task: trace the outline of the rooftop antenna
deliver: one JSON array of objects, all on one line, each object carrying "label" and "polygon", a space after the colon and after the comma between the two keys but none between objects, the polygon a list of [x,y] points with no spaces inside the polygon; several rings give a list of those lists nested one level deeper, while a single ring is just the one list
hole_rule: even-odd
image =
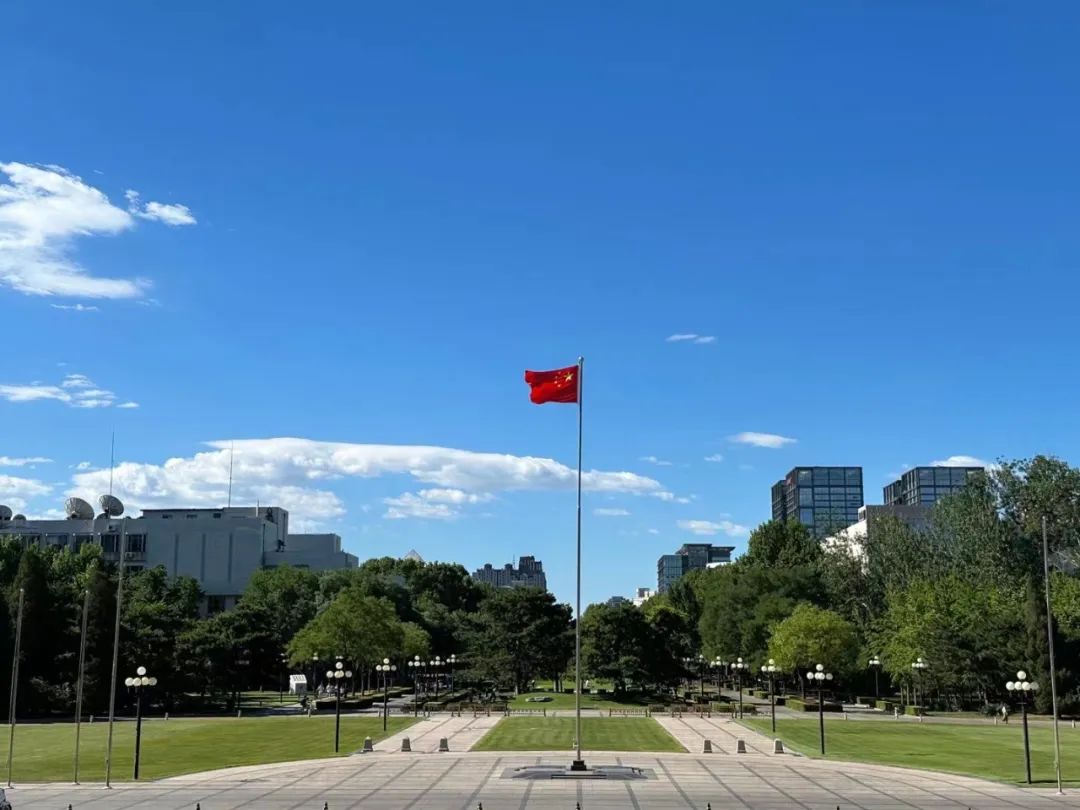
[{"label": "rooftop antenna", "polygon": [[227,507],[231,507],[231,499],[233,475],[234,449],[235,442],[232,440],[230,447],[230,461],[229,472],[228,495]]},{"label": "rooftop antenna", "polygon": [[109,490],[108,494],[111,496],[113,493],[113,471],[115,463],[115,431],[112,431],[111,437],[110,460],[110,467]]}]

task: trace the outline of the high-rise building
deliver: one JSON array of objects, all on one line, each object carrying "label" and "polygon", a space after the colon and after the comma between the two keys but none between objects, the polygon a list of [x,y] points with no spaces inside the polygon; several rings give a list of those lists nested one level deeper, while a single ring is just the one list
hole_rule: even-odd
[{"label": "high-rise building", "polygon": [[861,467],[796,467],[772,487],[772,516],[774,520],[796,519],[820,537],[857,522],[859,509],[864,503]]},{"label": "high-rise building", "polygon": [[657,593],[665,593],[679,579],[690,571],[714,567],[731,562],[731,554],[735,548],[731,546],[716,546],[706,543],[697,543],[693,544],[685,544],[674,554],[661,555],[657,563]]},{"label": "high-rise building", "polygon": [[542,562],[531,556],[521,556],[518,562],[518,566],[508,563],[501,568],[495,568],[490,562],[474,572],[471,577],[475,580],[498,587],[537,587],[546,590],[547,586],[545,574],[542,567]]},{"label": "high-rise building", "polygon": [[964,487],[973,476],[986,473],[983,467],[917,467],[905,472],[899,479],[884,487],[883,493],[885,505],[927,505],[935,503],[938,499],[956,492]]}]

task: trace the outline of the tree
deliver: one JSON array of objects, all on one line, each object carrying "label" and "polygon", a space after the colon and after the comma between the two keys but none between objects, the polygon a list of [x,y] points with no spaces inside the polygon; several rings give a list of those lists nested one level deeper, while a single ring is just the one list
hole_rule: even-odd
[{"label": "tree", "polygon": [[821,663],[830,671],[842,674],[850,673],[854,668],[859,647],[855,626],[835,612],[804,603],[796,607],[789,617],[776,625],[769,639],[768,652],[781,670],[791,672],[797,676],[801,675],[800,670]]},{"label": "tree", "polygon": [[652,629],[642,611],[630,604],[622,603],[618,605],[591,604],[584,613],[581,626],[582,648],[582,668],[592,677],[612,679],[616,692],[624,692],[630,684],[643,685],[649,680],[650,672],[649,661],[656,652]]},{"label": "tree", "polygon": [[539,588],[515,588],[490,589],[473,617],[469,631],[468,660],[473,678],[512,688],[518,693],[531,681],[538,677],[556,677],[562,672],[573,651],[573,638],[570,632],[571,608],[567,605],[557,603],[553,595]]},{"label": "tree", "polygon": [[789,568],[815,565],[820,559],[822,554],[820,544],[805,525],[794,519],[786,521],[771,520],[760,525],[752,532],[749,538],[746,553],[738,560],[742,566],[758,566],[772,568]]}]

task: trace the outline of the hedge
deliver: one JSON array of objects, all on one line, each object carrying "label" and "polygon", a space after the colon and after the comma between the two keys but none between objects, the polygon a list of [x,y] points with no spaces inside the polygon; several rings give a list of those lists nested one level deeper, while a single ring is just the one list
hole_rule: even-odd
[{"label": "hedge", "polygon": [[[818,712],[818,705],[817,701],[806,701],[796,698],[788,698],[786,702],[786,707],[792,710],[806,712]],[[838,712],[842,711],[842,707],[838,704],[825,702],[824,707],[824,712]]]}]

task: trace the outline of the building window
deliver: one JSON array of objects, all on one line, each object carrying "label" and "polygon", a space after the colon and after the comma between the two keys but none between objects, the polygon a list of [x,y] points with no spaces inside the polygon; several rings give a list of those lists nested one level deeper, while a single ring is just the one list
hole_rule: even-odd
[{"label": "building window", "polygon": [[119,536],[116,534],[101,534],[101,546],[104,553],[115,553],[118,551],[119,543]]},{"label": "building window", "polygon": [[142,534],[134,534],[126,536],[126,551],[132,553],[145,553],[146,549],[146,535]]},{"label": "building window", "polygon": [[226,606],[225,601],[225,597],[221,596],[207,596],[207,611],[208,615],[214,615],[223,612]]},{"label": "building window", "polygon": [[811,508],[802,508],[799,512],[799,516],[800,522],[806,525],[813,525],[814,521],[814,510]]},{"label": "building window", "polygon": [[798,470],[798,485],[811,485],[811,470]]},{"label": "building window", "polygon": [[814,496],[813,491],[809,488],[799,488],[799,506],[812,506],[814,502]]},{"label": "building window", "polygon": [[221,519],[222,515],[222,513],[220,512],[216,512],[211,516],[215,519]]},{"label": "building window", "polygon": [[161,519],[172,519],[173,515],[168,513],[165,513],[161,515]]},{"label": "building window", "polygon": [[186,519],[195,519],[199,516],[198,515],[193,513],[189,513],[185,515]]},{"label": "building window", "polygon": [[128,565],[124,567],[128,572],[133,574],[144,570],[144,566],[140,565]]}]

